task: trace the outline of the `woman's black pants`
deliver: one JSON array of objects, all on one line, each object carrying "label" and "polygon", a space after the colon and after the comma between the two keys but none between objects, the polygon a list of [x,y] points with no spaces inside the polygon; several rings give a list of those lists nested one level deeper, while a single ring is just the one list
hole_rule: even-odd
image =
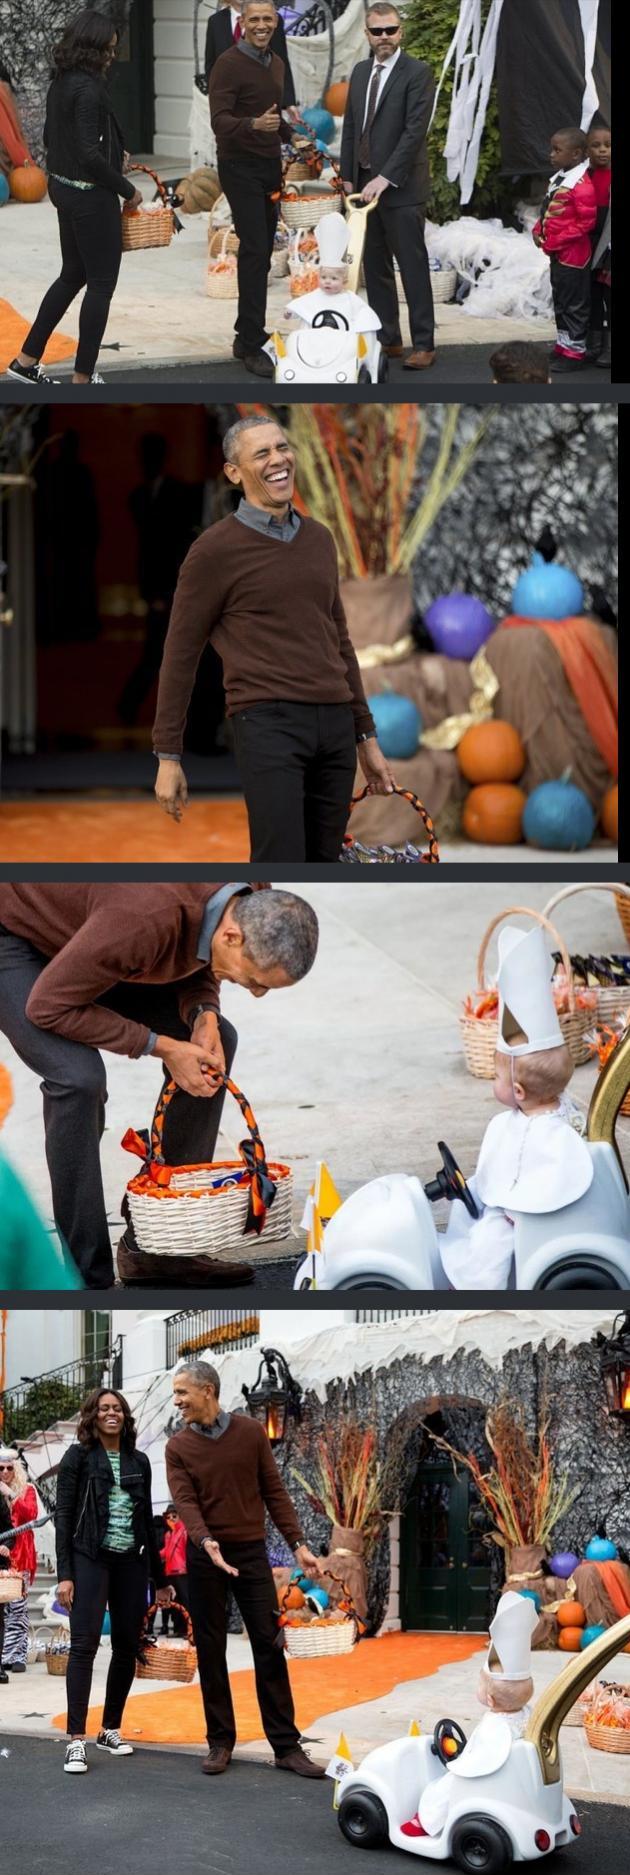
[{"label": "woman's black pants", "polygon": [[101,1636],[105,1611],[109,1608],[111,1631],[111,1659],[108,1673],[102,1723],[104,1729],[119,1729],[125,1705],[134,1677],[139,1640],[147,1607],[148,1577],[146,1559],[131,1551],[119,1553],[102,1549],[94,1560],[74,1552],[74,1599],[70,1617],[71,1648],[67,1674],[67,1730],[70,1737],[85,1733],[94,1660]]},{"label": "woman's black pants", "polygon": [[61,272],[44,297],[35,321],[22,347],[29,359],[40,360],[51,335],[82,288],[86,287],[79,320],[79,339],[75,370],[91,379],[94,371],[120,269],[122,249],[122,224],[119,197],[104,188],[74,189],[50,178],[49,196],[57,210],[62,259]]}]

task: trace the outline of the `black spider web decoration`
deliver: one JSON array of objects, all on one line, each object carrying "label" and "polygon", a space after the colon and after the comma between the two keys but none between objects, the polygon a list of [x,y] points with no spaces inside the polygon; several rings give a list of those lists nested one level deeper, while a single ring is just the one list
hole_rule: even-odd
[{"label": "black spider web decoration", "polygon": [[[35,160],[41,161],[43,157],[43,133],[46,97],[49,83],[52,50],[67,25],[83,8],[80,0],[20,0],[19,8],[13,0],[0,0],[0,57],[10,72],[28,143]],[[122,30],[129,17],[133,0],[92,0],[94,8],[111,18],[113,23]]]}]

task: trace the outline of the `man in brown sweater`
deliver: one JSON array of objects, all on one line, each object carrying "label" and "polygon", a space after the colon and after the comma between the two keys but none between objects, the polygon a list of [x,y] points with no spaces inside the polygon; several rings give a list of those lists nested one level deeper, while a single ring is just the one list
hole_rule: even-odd
[{"label": "man in brown sweater", "polygon": [[224,437],[225,473],[231,485],[244,493],[237,511],[201,534],[182,565],[165,645],[154,728],[154,749],[160,760],[155,794],[168,813],[179,819],[188,794],[180,759],[187,711],[201,654],[209,638],[222,659],[227,705],[248,812],[253,861],[266,863],[338,860],[348,819],[357,758],[371,792],[389,792],[394,779],[378,745],[340,595],[336,548],[330,530],[293,508],[295,457],[283,429],[272,417],[254,416],[235,422]]},{"label": "man in brown sweater", "polygon": [[[166,1078],[178,1084],[165,1118],[163,1149],[167,1164],[212,1162],[226,1090],[212,1074],[229,1072],[237,1044],[236,1030],[220,1013],[220,983],[236,982],[257,998],[298,981],[311,969],[317,950],[317,919],[310,905],[291,893],[235,883],[0,883],[0,1030],[42,1082],[47,1153],[55,1222],[89,1288],[109,1288],[115,1278],[98,1149],[105,1124],[106,1078],[101,1049],[136,1059],[148,1054],[162,1061]],[[215,1278],[225,1280],[226,1266],[213,1266]],[[134,1250],[130,1225],[122,1247]]]},{"label": "man in brown sweater", "polygon": [[227,1771],[236,1741],[236,1727],[227,1666],[227,1589],[231,1587],[252,1644],[261,1717],[278,1767],[308,1778],[325,1776],[301,1748],[278,1618],[277,1595],[265,1545],[265,1510],[293,1552],[301,1569],[319,1573],[319,1562],[306,1545],[293,1505],[280,1476],[264,1428],[245,1414],[231,1414],[221,1410],[219,1375],[210,1364],[201,1359],[177,1370],[173,1386],[174,1401],[184,1425],[166,1444],[166,1464],[169,1489],[188,1534],[187,1565],[190,1608],[196,1643],[209,1750],[201,1769],[212,1776]]},{"label": "man in brown sweater", "polygon": [[[238,241],[238,307],[233,354],[253,374],[272,379],[275,372],[271,357],[262,349],[268,336],[265,329],[267,282],[277,223],[282,178],[280,126],[286,71],[282,60],[269,48],[279,20],[273,0],[244,0],[241,11],[242,37],[216,60],[209,79],[210,118],[216,139],[219,180],[230,205]],[[284,123],[285,138],[291,137],[291,125]]]}]

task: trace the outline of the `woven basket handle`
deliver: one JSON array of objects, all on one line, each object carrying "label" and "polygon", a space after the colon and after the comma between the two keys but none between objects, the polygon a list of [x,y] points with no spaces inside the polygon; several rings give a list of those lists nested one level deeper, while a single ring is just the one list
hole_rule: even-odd
[{"label": "woven basket handle", "polygon": [[551,934],[558,946],[567,978],[569,1005],[571,1013],[575,1013],[575,989],[570,958],[564,942],[556,928],[545,914],[524,906],[513,906],[494,918],[489,925],[482,941],[477,960],[477,987],[480,992],[488,988],[485,978],[485,967],[489,942],[495,930],[511,915],[524,915],[532,919]]},{"label": "woven basket handle", "polygon": [[[397,784],[393,784],[391,791],[401,798],[407,800],[418,813],[422,819],[429,839],[429,858],[431,862],[439,863],[439,847],[433,823],[427,811],[418,796],[411,790],[406,789]],[[350,812],[370,794],[369,783],[356,795],[352,797],[350,805]]]},{"label": "woven basket handle", "polygon": [[[188,1610],[181,1603],[172,1600],[162,1606],[170,1612],[175,1611],[183,1615],[186,1621],[187,1637],[190,1644],[194,1646],[194,1636],[191,1618]],[[148,1607],[143,1623],[142,1634],[146,1635],[149,1619],[156,1613],[159,1604],[155,1602]]]},{"label": "woven basket handle", "polygon": [[127,173],[136,172],[146,173],[154,182],[159,193],[164,207],[169,207],[165,186],[157,174],[150,167],[141,163],[135,162],[130,164]]},{"label": "woven basket handle", "polygon": [[590,882],[574,883],[563,888],[550,899],[544,908],[544,916],[549,916],[562,901],[575,894],[581,892],[599,891],[612,893],[630,900],[630,886],[622,882]]},{"label": "woven basket handle", "polygon": [[[267,1166],[265,1150],[261,1140],[255,1116],[245,1096],[232,1080],[224,1073],[206,1071],[208,1079],[216,1079],[221,1083],[237,1102],[245,1120],[252,1141],[257,1167],[261,1172],[267,1173]],[[164,1085],[157,1103],[151,1127],[151,1161],[159,1165],[165,1165],[162,1142],[165,1115],[178,1088],[175,1080],[170,1080]]]}]

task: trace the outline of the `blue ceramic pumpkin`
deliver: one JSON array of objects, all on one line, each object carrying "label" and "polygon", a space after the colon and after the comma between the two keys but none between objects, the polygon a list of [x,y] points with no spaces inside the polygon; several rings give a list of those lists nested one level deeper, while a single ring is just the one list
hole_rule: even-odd
[{"label": "blue ceramic pumpkin", "polygon": [[580,1642],[580,1648],[585,1649],[601,1636],[606,1630],[604,1624],[593,1624],[583,1629]]},{"label": "blue ceramic pumpkin", "polygon": [[610,1540],[604,1537],[594,1536],[590,1540],[585,1549],[585,1561],[603,1562],[617,1560],[618,1556],[617,1546]]},{"label": "blue ceramic pumpkin", "polygon": [[522,830],[526,842],[537,847],[567,852],[582,850],[591,843],[596,827],[596,817],[590,802],[584,792],[569,781],[557,780],[542,783],[530,793],[523,815]]},{"label": "blue ceramic pumpkin", "polygon": [[305,108],[300,114],[300,121],[307,125],[315,137],[321,140],[327,147],[334,135],[335,127],[333,115],[321,105],[316,105]]},{"label": "blue ceramic pumpkin", "polygon": [[384,755],[391,761],[408,759],[416,754],[423,725],[421,715],[414,702],[409,698],[391,691],[385,691],[369,698],[369,706],[374,719],[379,744]]},{"label": "blue ceramic pumpkin", "polygon": [[473,658],[494,629],[494,620],[481,601],[471,594],[455,592],[436,598],[424,613],[424,620],[437,651],[451,657],[469,660]]},{"label": "blue ceramic pumpkin", "polygon": [[10,190],[7,175],[0,169],[0,207],[4,206],[10,199]]},{"label": "blue ceramic pumpkin", "polygon": [[549,1565],[551,1571],[554,1576],[565,1580],[569,1578],[579,1563],[579,1557],[573,1552],[558,1552],[551,1557]]},{"label": "blue ceramic pumpkin", "polygon": [[581,581],[570,569],[554,561],[547,562],[540,553],[535,552],[529,568],[520,575],[512,595],[512,610],[515,615],[530,618],[559,619],[582,614],[584,607],[584,591]]}]

